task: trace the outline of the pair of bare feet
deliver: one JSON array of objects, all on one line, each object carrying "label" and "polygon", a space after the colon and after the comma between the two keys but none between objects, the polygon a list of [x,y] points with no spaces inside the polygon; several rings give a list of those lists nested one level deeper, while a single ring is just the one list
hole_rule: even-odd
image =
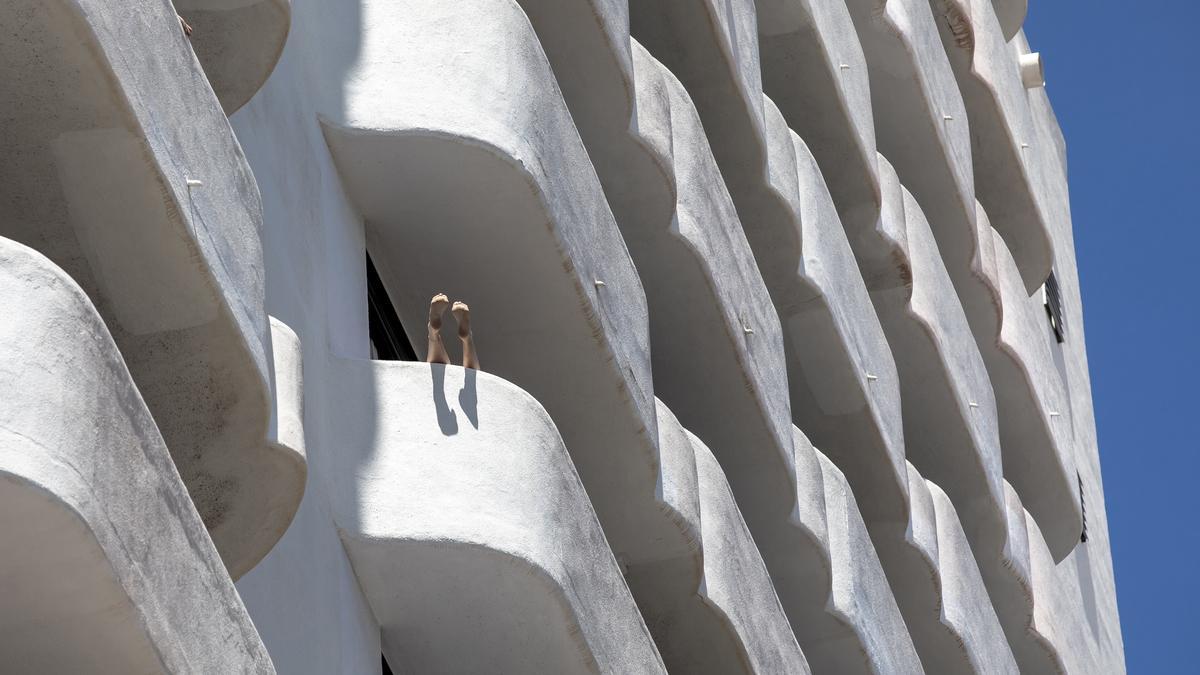
[{"label": "pair of bare feet", "polygon": [[178,19],[182,29],[186,36],[190,37],[193,31],[192,27],[186,22],[182,16],[177,14]]},{"label": "pair of bare feet", "polygon": [[[432,298],[429,311],[428,328],[428,350],[426,362],[431,363],[450,364],[451,360],[442,341],[440,330],[444,313],[450,302],[446,295],[439,293]],[[450,309],[458,324],[458,334],[463,346],[463,367],[479,370],[480,367],[470,327],[469,305],[457,300]]]}]

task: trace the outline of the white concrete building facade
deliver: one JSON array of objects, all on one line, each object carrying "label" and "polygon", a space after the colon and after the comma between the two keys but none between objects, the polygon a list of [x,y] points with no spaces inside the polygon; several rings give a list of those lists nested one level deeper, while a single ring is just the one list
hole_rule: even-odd
[{"label": "white concrete building facade", "polygon": [[[1046,92],[1043,63],[1022,32],[1027,0],[179,0],[8,0],[0,5],[0,671],[138,673],[1124,673],[1124,666],[1075,260],[1064,141]],[[424,362],[430,297],[468,301],[483,370]]]}]

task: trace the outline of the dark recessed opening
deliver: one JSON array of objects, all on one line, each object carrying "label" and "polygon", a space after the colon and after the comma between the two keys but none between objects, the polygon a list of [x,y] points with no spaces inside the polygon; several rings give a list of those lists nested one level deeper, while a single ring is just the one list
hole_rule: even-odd
[{"label": "dark recessed opening", "polygon": [[417,361],[417,357],[396,311],[368,252],[366,258],[369,325],[369,333],[372,349],[372,358],[383,360]]},{"label": "dark recessed opening", "polygon": [[1043,286],[1043,300],[1053,332],[1058,343],[1063,343],[1065,338],[1065,326],[1060,288],[1052,271]]},{"label": "dark recessed opening", "polygon": [[1081,476],[1077,471],[1077,478],[1079,487],[1081,506],[1082,526],[1082,530],[1080,539],[1081,543],[1086,543],[1088,540],[1086,510],[1084,487]]},{"label": "dark recessed opening", "polygon": [[391,669],[385,656],[381,654],[382,675],[393,675],[393,671]]}]

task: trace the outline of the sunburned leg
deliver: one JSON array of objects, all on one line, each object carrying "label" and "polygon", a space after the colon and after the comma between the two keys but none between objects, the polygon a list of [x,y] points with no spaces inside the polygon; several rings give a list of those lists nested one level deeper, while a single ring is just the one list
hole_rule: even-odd
[{"label": "sunburned leg", "polygon": [[426,362],[430,363],[447,364],[451,362],[442,340],[440,332],[442,317],[449,302],[446,294],[437,294],[431,299],[427,331],[427,355]]},{"label": "sunburned leg", "polygon": [[458,324],[458,333],[463,345],[463,367],[479,370],[480,366],[470,326],[470,315],[468,305],[460,301],[456,301],[451,309]]}]

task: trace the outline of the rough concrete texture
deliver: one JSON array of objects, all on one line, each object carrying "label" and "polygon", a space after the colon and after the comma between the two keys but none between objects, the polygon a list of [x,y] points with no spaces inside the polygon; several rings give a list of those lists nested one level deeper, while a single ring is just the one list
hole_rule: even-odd
[{"label": "rough concrete texture", "polygon": [[[1020,31],[1026,0],[183,0],[17,2],[0,10],[0,303],[8,303],[0,330],[0,493],[2,534],[0,600],[0,661],[30,671],[379,673],[381,652],[394,672],[1111,673],[1123,668],[1067,195],[1065,145],[1045,92],[1043,68]],[[424,352],[428,299],[438,291],[469,303],[484,371],[376,360],[380,307],[396,309],[399,336]],[[1051,328],[1039,288],[1053,269],[1063,302],[1062,342]],[[367,251],[387,291],[367,296]],[[196,29],[185,38],[173,8]]]},{"label": "rough concrete texture", "polygon": [[64,272],[38,252],[7,239],[0,239],[0,347],[6,361],[0,372],[0,398],[20,404],[0,407],[0,596],[0,648],[5,670],[12,672],[246,672],[273,673],[272,663],[207,533],[156,426],[100,316],[83,290]]},{"label": "rough concrete texture", "polygon": [[[334,520],[382,634],[383,650],[390,660],[416,672],[631,672],[650,669],[659,659],[555,426],[539,403],[519,388],[492,375],[454,366],[344,359],[335,364],[329,395],[344,405],[328,430],[330,441],[338,444],[344,469],[331,495]],[[462,633],[472,635],[473,649],[444,649]],[[526,484],[538,489],[513,489]]]},{"label": "rough concrete texture", "polygon": [[683,602],[650,588],[644,594],[652,606],[642,606],[668,669],[674,672],[714,673],[809,672],[808,665],[789,624],[764,563],[739,510],[720,464],[700,439],[683,428],[669,408],[659,402],[660,444],[688,448],[694,453],[697,473],[696,490],[700,501],[704,562],[696,593]]},{"label": "rough concrete texture", "polygon": [[[1001,439],[1006,457],[1005,474],[1040,525],[1056,558],[1061,560],[1075,547],[1083,522],[1078,488],[1072,405],[1052,335],[1046,329],[1040,293],[1029,294],[1030,279],[1045,279],[1018,267],[1012,243],[1038,241],[1040,236],[1011,233],[997,237],[991,230],[992,214],[983,207],[984,190],[998,184],[1008,191],[992,199],[1000,213],[1022,203],[1031,204],[1019,223],[1043,222],[1053,202],[1051,172],[1043,158],[1058,150],[1049,139],[1032,144],[1037,132],[1033,125],[1029,92],[1021,84],[1017,57],[1006,49],[990,3],[937,2],[932,3],[942,39],[961,88],[974,133],[959,133],[959,145],[971,138],[979,200],[975,207],[976,248],[970,276],[958,265],[950,266],[991,376],[1000,413]],[[1060,207],[1059,222],[1066,222],[1065,210]],[[1048,255],[1057,256],[1053,246],[1047,243]],[[982,279],[986,292],[971,279]]]},{"label": "rough concrete texture", "polygon": [[104,318],[176,461],[185,483],[234,579],[253,567],[280,538],[296,509],[304,487],[304,456],[266,440],[270,414],[270,347],[260,243],[261,204],[254,178],[168,3],[157,0],[112,4],[93,0],[42,2],[21,1],[0,7],[4,25],[21,26],[20,38],[0,40],[0,109],[5,117],[0,143],[6,161],[0,169],[0,234],[40,249],[83,287]]}]

